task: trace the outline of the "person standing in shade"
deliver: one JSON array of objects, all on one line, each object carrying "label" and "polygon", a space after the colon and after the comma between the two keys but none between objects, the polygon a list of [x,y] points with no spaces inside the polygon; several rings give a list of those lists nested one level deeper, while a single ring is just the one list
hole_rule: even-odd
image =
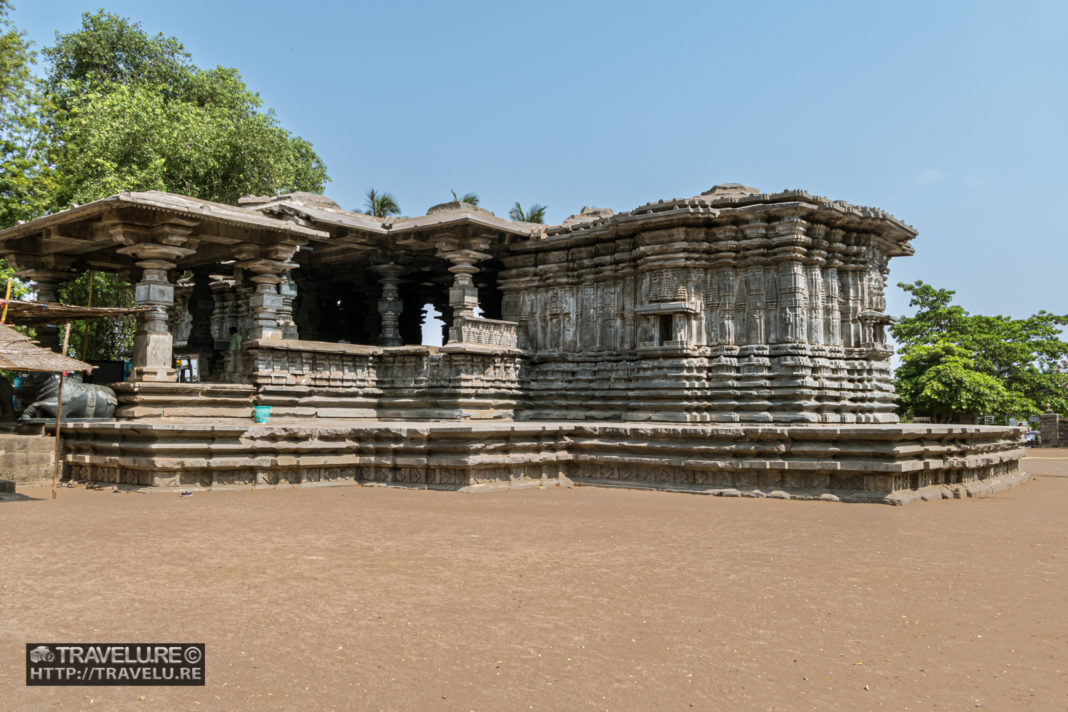
[{"label": "person standing in shade", "polygon": [[242,341],[242,337],[237,331],[236,327],[231,326],[229,330],[230,335],[229,346],[229,351],[238,351],[241,349]]}]

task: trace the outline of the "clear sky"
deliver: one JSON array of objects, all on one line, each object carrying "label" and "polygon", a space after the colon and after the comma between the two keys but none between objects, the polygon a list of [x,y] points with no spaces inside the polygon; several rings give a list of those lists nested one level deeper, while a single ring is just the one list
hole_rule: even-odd
[{"label": "clear sky", "polygon": [[[958,291],[958,301],[971,312],[1025,316],[1040,309],[1068,313],[1068,228],[1065,218],[1068,159],[1068,2],[905,1],[881,2],[499,2],[151,1],[111,0],[106,9],[181,40],[200,66],[234,66],[289,130],[313,143],[333,178],[325,192],[345,208],[361,209],[367,188],[391,191],[405,215],[419,215],[456,192],[477,191],[484,207],[504,216],[515,201],[547,204],[549,222],[557,223],[586,205],[628,210],[651,200],[697,194],[720,182],[741,182],[769,192],[792,188],[885,209],[919,230],[915,257],[892,260],[890,282],[921,280]],[[80,25],[81,12],[97,10],[102,0],[16,0],[12,19],[40,49]],[[905,295],[895,287],[888,291],[890,312],[907,311]]]}]

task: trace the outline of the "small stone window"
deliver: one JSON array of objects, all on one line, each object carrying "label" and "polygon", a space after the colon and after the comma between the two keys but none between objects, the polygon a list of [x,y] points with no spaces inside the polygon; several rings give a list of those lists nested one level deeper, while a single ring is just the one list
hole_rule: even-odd
[{"label": "small stone window", "polygon": [[661,314],[658,319],[659,327],[659,344],[662,345],[673,339],[674,335],[673,326],[673,314]]}]

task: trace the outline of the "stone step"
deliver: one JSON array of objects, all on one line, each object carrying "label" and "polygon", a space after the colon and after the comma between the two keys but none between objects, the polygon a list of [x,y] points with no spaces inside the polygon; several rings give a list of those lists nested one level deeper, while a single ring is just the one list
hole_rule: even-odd
[{"label": "stone step", "polygon": [[0,434],[0,453],[47,453],[50,457],[54,450],[54,440],[51,436],[33,435]]}]

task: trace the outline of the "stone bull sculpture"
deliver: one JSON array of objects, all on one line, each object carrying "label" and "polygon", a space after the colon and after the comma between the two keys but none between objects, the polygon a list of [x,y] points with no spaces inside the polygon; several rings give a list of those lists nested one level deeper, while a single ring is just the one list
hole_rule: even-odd
[{"label": "stone bull sculpture", "polygon": [[[117,399],[113,390],[104,386],[83,383],[80,374],[72,374],[65,379],[63,391],[62,418],[112,418],[117,405]],[[25,409],[21,417],[22,421],[33,418],[52,418],[56,417],[58,388],[60,378],[58,374],[46,374],[37,384],[34,402]]]}]

